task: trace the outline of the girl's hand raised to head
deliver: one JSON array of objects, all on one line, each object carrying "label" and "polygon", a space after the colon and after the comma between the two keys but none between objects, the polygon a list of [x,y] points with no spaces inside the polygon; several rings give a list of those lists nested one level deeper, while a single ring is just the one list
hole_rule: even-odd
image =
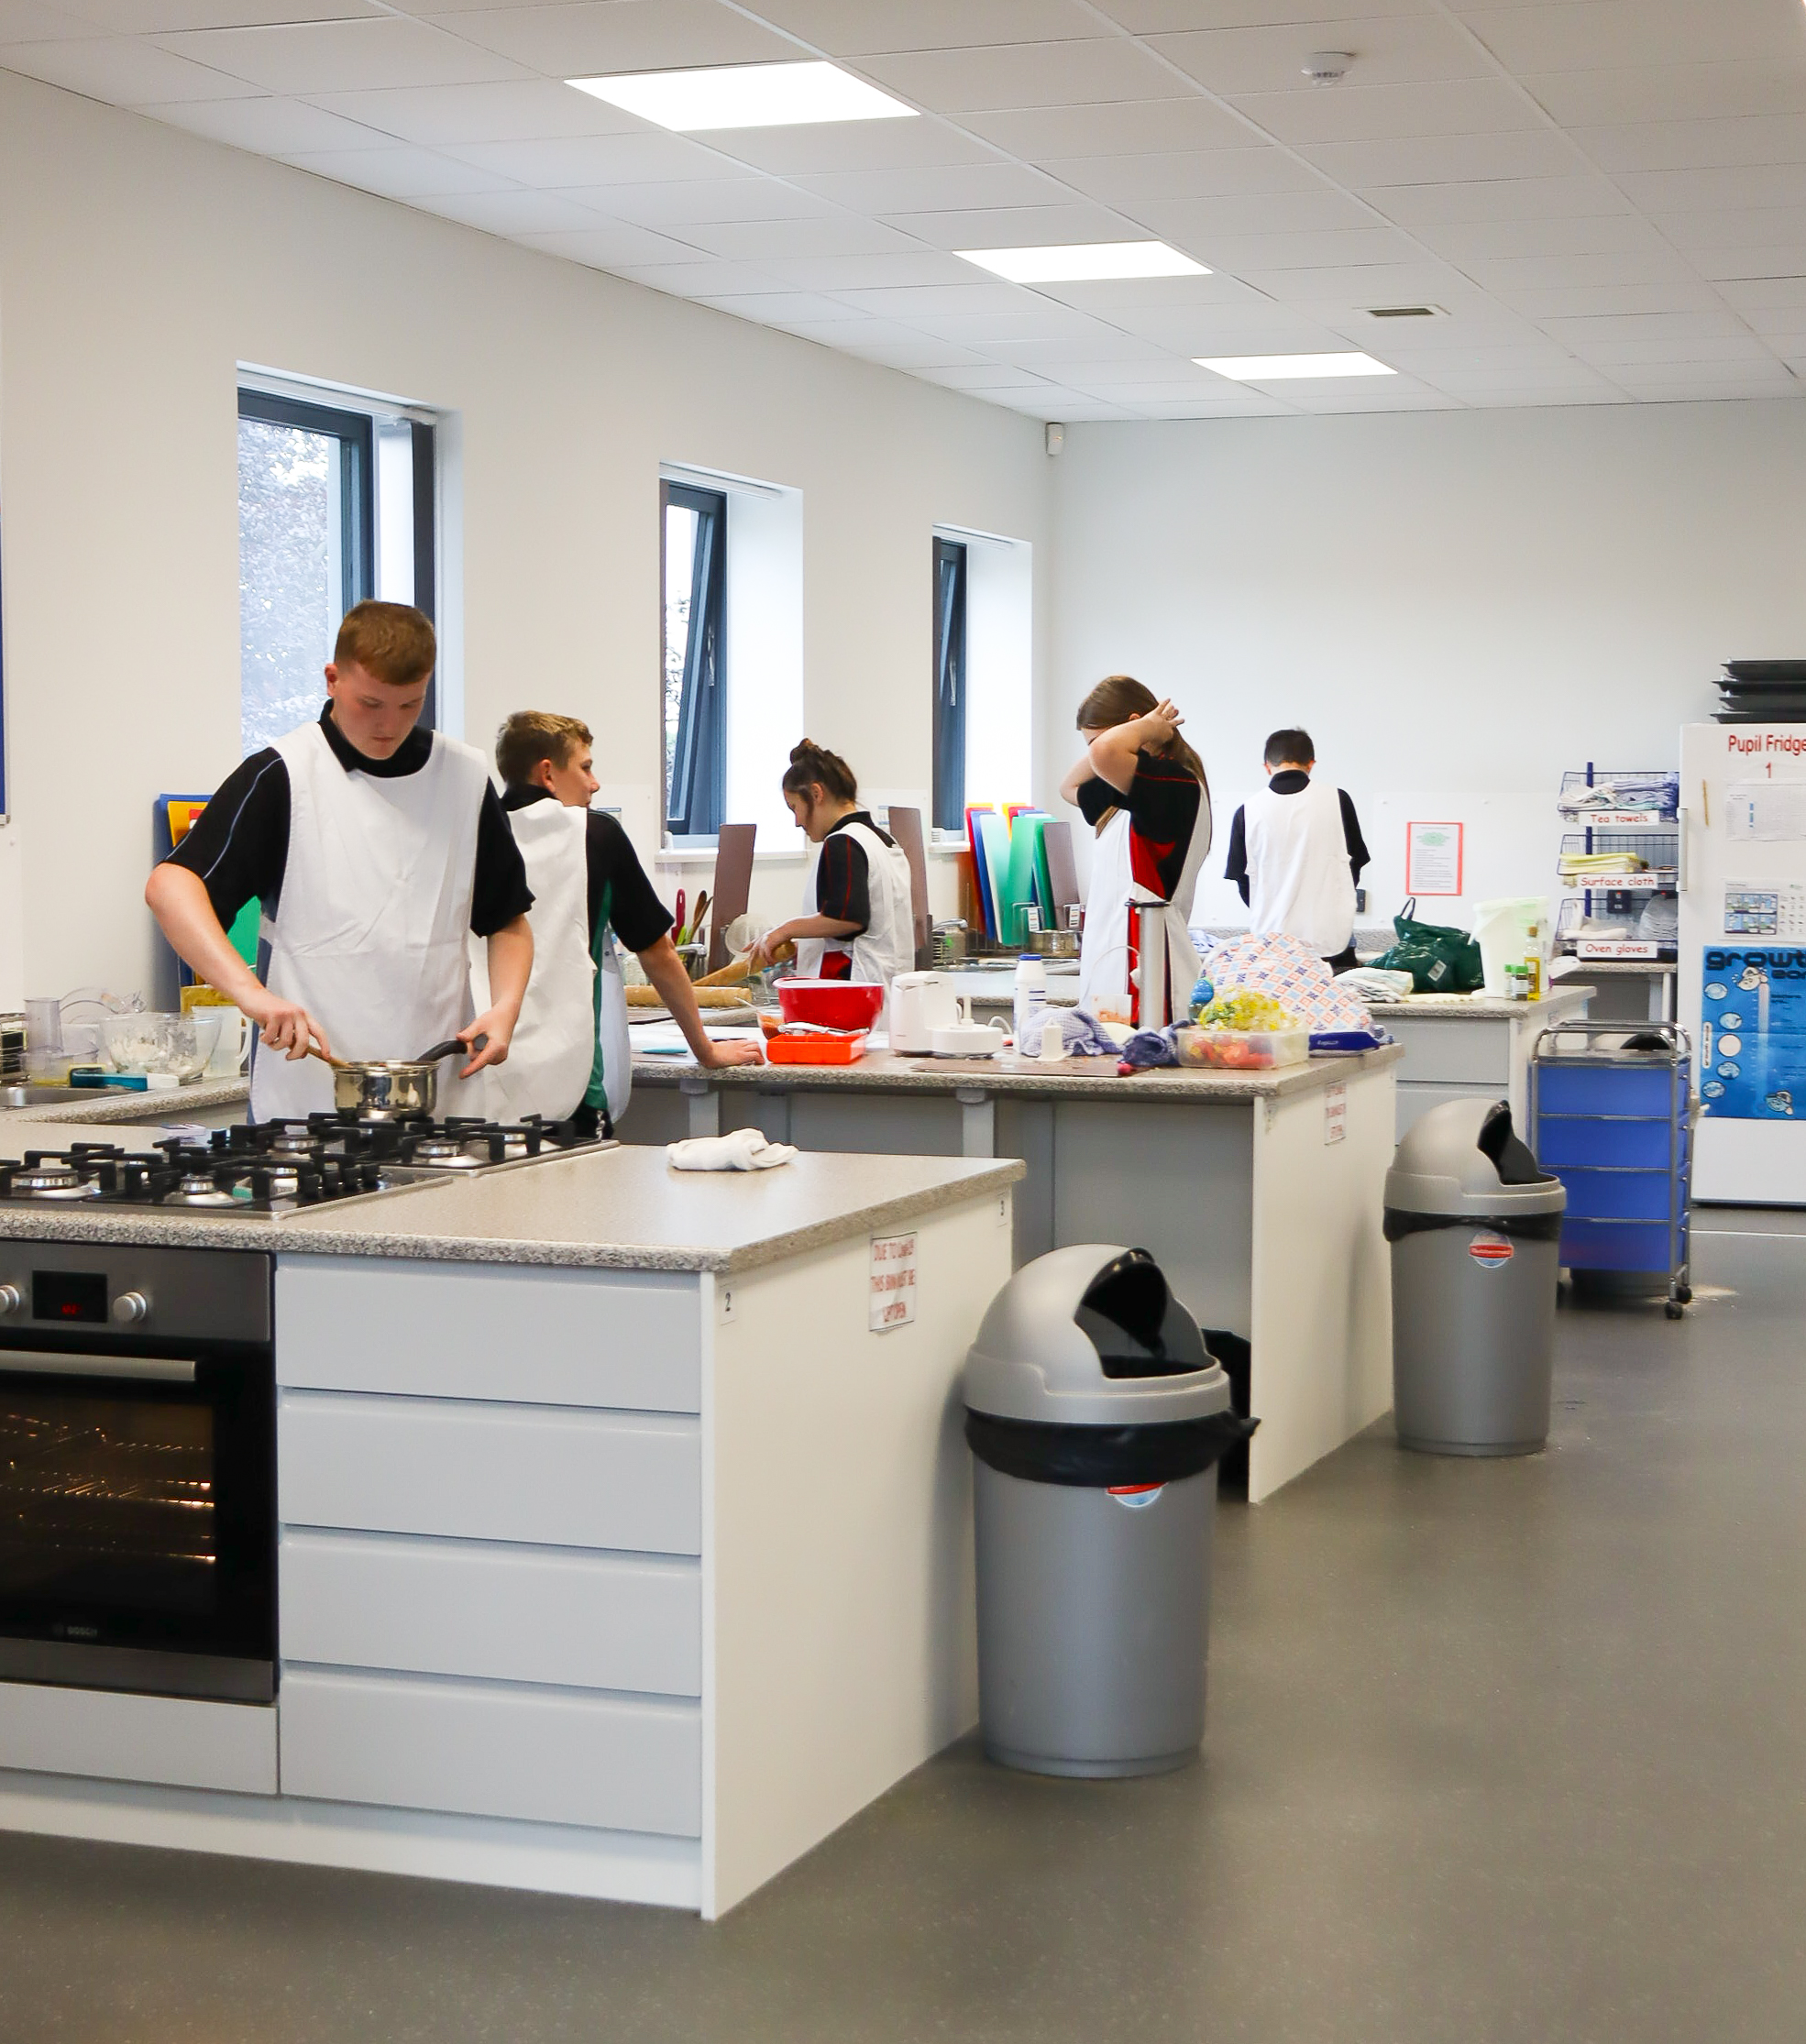
[{"label": "girl's hand raised to head", "polygon": [[1154,709],[1145,714],[1140,720],[1146,737],[1155,745],[1164,744],[1176,735],[1184,720],[1170,698],[1162,698]]}]

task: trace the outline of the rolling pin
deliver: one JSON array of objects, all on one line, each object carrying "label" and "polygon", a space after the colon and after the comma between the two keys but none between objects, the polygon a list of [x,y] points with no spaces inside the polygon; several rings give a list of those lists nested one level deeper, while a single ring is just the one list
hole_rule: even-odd
[{"label": "rolling pin", "polygon": [[[750,948],[721,969],[697,981],[695,984],[699,987],[737,985],[744,983],[752,974]],[[773,962],[780,962],[795,958],[795,945],[787,940],[776,951]]]}]

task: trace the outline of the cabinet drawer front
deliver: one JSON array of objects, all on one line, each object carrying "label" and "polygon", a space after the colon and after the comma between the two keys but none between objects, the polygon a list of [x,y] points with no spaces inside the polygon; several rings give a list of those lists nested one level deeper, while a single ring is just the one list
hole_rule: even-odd
[{"label": "cabinet drawer front", "polygon": [[275,1277],[278,1382],[296,1387],[590,1407],[697,1412],[699,1409],[700,1357],[699,1290],[696,1279],[632,1273],[283,1257]]},{"label": "cabinet drawer front", "polygon": [[1503,1020],[1412,1021],[1402,1017],[1389,1020],[1388,1026],[1408,1053],[1397,1072],[1402,1081],[1497,1084],[1503,1093],[1510,1077],[1510,1024]]},{"label": "cabinet drawer front", "polygon": [[683,1555],[700,1551],[700,1454],[699,1421],[682,1417],[283,1391],[278,1415],[279,1512],[284,1524]]},{"label": "cabinet drawer front", "polygon": [[0,1767],[273,1797],[277,1788],[277,1712],[273,1708],[8,1682],[0,1684]]},{"label": "cabinet drawer front", "polygon": [[701,1605],[699,1564],[691,1561],[349,1533],[285,1531],[279,1556],[282,1654],[290,1661],[689,1697],[701,1694]]},{"label": "cabinet drawer front", "polygon": [[284,1670],[280,1700],[281,1782],[285,1796],[679,1836],[700,1835],[701,1738],[699,1706],[423,1677],[343,1675],[326,1670]]}]

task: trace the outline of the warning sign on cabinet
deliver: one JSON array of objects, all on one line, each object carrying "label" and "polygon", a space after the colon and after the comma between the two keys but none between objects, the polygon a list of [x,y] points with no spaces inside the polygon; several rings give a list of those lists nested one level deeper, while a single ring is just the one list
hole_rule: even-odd
[{"label": "warning sign on cabinet", "polygon": [[1347,1083],[1337,1083],[1325,1088],[1324,1098],[1324,1143],[1327,1145],[1344,1141],[1347,1135]]},{"label": "warning sign on cabinet", "polygon": [[916,1315],[917,1288],[917,1235],[911,1234],[870,1239],[870,1263],[869,1327],[872,1331],[882,1332],[914,1322]]}]

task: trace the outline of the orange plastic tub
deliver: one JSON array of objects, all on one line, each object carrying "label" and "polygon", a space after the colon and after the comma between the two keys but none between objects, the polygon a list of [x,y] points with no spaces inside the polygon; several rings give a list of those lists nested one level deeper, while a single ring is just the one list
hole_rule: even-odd
[{"label": "orange plastic tub", "polygon": [[864,1055],[865,1035],[771,1035],[765,1039],[765,1049],[767,1061],[774,1064],[845,1066],[857,1060]]}]

